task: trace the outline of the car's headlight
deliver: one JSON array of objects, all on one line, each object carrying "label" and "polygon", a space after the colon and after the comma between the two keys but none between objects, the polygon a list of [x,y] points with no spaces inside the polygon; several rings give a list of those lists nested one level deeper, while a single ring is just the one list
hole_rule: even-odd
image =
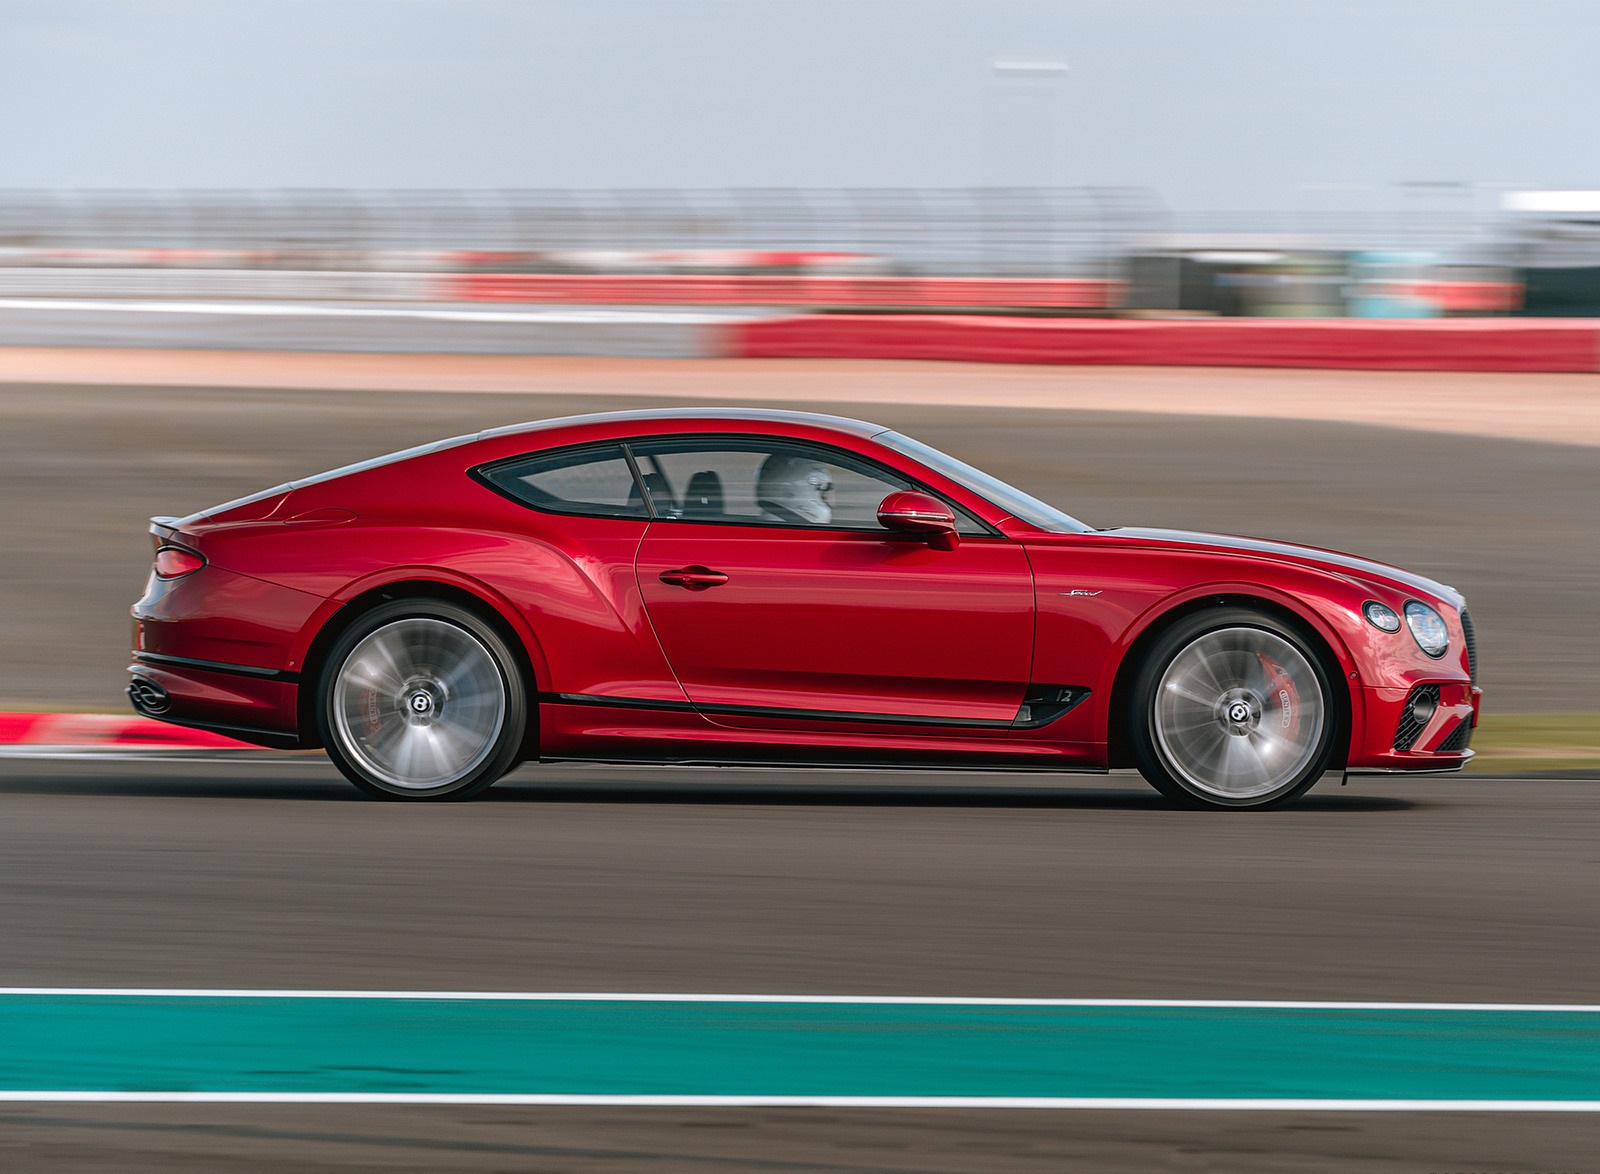
[{"label": "car's headlight", "polygon": [[1369,601],[1363,605],[1363,613],[1368,622],[1383,631],[1392,633],[1398,631],[1401,625],[1401,620],[1398,614],[1391,608],[1377,601]]},{"label": "car's headlight", "polygon": [[1430,657],[1438,658],[1444,655],[1449,645],[1448,629],[1439,613],[1423,603],[1414,600],[1406,603],[1404,609],[1406,621],[1420,648]]}]

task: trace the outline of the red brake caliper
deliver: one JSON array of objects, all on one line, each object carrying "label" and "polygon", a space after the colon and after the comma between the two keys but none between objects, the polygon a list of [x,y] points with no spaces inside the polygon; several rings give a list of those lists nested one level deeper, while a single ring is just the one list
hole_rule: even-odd
[{"label": "red brake caliper", "polygon": [[1262,724],[1271,723],[1287,737],[1293,739],[1298,734],[1300,721],[1300,706],[1298,692],[1293,681],[1281,665],[1264,654],[1257,654],[1266,679],[1266,704],[1262,717]]}]

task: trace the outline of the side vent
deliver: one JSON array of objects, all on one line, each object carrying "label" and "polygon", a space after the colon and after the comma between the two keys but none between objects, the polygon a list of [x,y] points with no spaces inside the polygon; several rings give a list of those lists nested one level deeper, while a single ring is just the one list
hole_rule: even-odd
[{"label": "side vent", "polygon": [[1073,686],[1031,686],[1028,691],[1013,724],[1014,729],[1036,729],[1055,721],[1080,704],[1090,693],[1090,689]]}]

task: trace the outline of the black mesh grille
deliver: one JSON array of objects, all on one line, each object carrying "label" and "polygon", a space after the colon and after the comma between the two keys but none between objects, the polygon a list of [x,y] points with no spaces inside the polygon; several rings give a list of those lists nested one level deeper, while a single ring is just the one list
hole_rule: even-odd
[{"label": "black mesh grille", "polygon": [[1428,715],[1430,719],[1439,699],[1439,685],[1421,685],[1411,693],[1403,710],[1393,743],[1394,749],[1400,751],[1406,751],[1411,749],[1426,726],[1426,721],[1417,721],[1413,716],[1414,707],[1418,699],[1425,696],[1430,697],[1434,705],[1428,708]]},{"label": "black mesh grille", "polygon": [[1436,752],[1443,753],[1459,753],[1469,748],[1472,732],[1470,719],[1461,719],[1450,733],[1436,748]]},{"label": "black mesh grille", "polygon": [[1474,625],[1468,612],[1462,608],[1460,615],[1468,663],[1469,674],[1473,684],[1477,683],[1477,652]]}]

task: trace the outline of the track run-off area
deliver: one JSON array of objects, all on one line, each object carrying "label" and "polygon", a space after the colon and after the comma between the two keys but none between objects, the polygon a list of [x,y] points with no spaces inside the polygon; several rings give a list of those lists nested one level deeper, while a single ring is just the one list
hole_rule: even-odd
[{"label": "track run-off area", "polygon": [[0,1101],[407,1103],[541,1105],[909,1107],[1214,1110],[1600,1111],[1600,1006],[804,997],[767,995],[545,994],[430,992],[72,990],[0,989]]}]

